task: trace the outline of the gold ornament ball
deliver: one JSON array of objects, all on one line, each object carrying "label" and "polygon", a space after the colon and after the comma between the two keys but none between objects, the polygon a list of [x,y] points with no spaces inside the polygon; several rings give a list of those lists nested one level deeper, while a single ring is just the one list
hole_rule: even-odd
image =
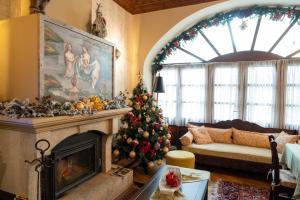
[{"label": "gold ornament ball", "polygon": [[144,95],[143,98],[144,101],[148,100],[148,96],[146,95]]},{"label": "gold ornament ball", "polygon": [[117,149],[116,148],[113,152],[113,156],[116,157],[118,157],[120,155],[120,151]]},{"label": "gold ornament ball", "polygon": [[150,161],[150,163],[149,161],[147,165],[149,169],[153,169],[155,165],[154,166],[154,162]]},{"label": "gold ornament ball", "polygon": [[167,135],[167,139],[171,140],[169,139],[171,139],[171,134],[169,132]]},{"label": "gold ornament ball", "polygon": [[160,159],[159,158],[156,162],[156,163],[159,167],[162,163],[162,160]]},{"label": "gold ornament ball", "polygon": [[153,106],[151,109],[152,112],[155,112],[156,110],[155,106],[154,108]]},{"label": "gold ornament ball", "polygon": [[129,106],[131,107],[133,104],[134,103],[130,100],[129,99],[127,103],[128,105]]},{"label": "gold ornament ball", "polygon": [[128,144],[131,144],[133,140],[131,139],[133,138],[128,138],[127,141]]},{"label": "gold ornament ball", "polygon": [[144,131],[143,136],[146,138],[150,137],[149,136],[149,132],[148,131]]},{"label": "gold ornament ball", "polygon": [[169,151],[169,149],[166,145],[163,149],[164,154],[165,153],[168,153]]},{"label": "gold ornament ball", "polygon": [[162,108],[160,108],[159,111],[161,114],[163,112]]},{"label": "gold ornament ball", "polygon": [[132,160],[133,159],[136,157],[136,152],[135,151],[131,151],[129,154],[129,156]]}]

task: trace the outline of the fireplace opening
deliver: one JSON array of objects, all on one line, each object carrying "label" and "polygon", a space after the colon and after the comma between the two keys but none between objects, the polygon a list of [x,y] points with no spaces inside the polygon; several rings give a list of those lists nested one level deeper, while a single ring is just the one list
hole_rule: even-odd
[{"label": "fireplace opening", "polygon": [[53,148],[51,152],[51,155],[47,157],[49,164],[42,173],[41,185],[43,200],[54,200],[61,196],[66,192],[99,173],[101,168],[101,132],[95,131],[90,131],[85,133],[73,135],[67,138]]}]

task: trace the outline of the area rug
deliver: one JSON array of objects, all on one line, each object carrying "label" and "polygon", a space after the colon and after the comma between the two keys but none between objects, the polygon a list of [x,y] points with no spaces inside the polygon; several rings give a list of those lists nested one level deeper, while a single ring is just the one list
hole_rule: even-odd
[{"label": "area rug", "polygon": [[209,199],[212,200],[268,200],[269,198],[269,190],[264,188],[259,188],[255,186],[247,185],[246,185],[219,180],[219,181],[211,185],[209,189]]}]

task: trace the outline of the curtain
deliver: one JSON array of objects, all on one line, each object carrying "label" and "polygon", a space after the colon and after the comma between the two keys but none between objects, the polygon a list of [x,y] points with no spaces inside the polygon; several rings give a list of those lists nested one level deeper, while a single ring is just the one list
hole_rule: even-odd
[{"label": "curtain", "polygon": [[288,65],[286,77],[286,82],[285,103],[285,116],[284,120],[285,124],[285,128],[291,129],[300,130],[300,122],[299,118],[300,108],[300,62],[298,61],[292,61],[288,63]]},{"label": "curtain", "polygon": [[161,75],[164,81],[166,93],[159,95],[159,104],[164,111],[164,115],[168,123],[172,124],[181,125],[185,125],[188,121],[200,122],[204,122],[206,110],[205,106],[206,94],[206,70],[203,65],[199,64],[200,65],[166,65],[161,71]]},{"label": "curtain", "polygon": [[284,128],[300,130],[300,122],[297,115],[300,111],[300,60],[279,60],[277,61],[239,62],[223,63],[195,64],[171,64],[165,65],[161,72],[165,85],[166,93],[159,95],[159,104],[164,110],[163,114],[169,124],[184,125],[188,122],[215,122],[223,120],[229,120],[237,118],[253,122],[265,127]]},{"label": "curtain", "polygon": [[178,90],[177,86],[178,78],[178,69],[175,67],[171,68],[170,66],[169,68],[165,67],[160,73],[163,78],[165,89],[165,93],[162,93],[158,94],[158,101],[159,107],[160,105],[163,110],[164,116],[168,122],[168,123],[172,124],[176,124],[177,106],[177,94]]},{"label": "curtain", "polygon": [[230,120],[235,119],[239,117],[239,92],[238,94],[239,88],[239,69],[237,63],[232,63],[228,64],[215,64],[211,66],[214,68],[213,89],[213,122],[216,122],[224,120]]},{"label": "curtain", "polygon": [[246,95],[245,118],[247,121],[254,122],[262,126],[267,127],[275,127],[275,109],[276,101],[275,103],[276,96],[275,98],[276,92],[276,62],[255,62],[249,64],[247,68],[246,83]]}]

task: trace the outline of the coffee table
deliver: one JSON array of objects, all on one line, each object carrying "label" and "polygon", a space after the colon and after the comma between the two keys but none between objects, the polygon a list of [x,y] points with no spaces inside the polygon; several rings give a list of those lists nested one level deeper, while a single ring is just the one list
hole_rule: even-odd
[{"label": "coffee table", "polygon": [[[185,183],[182,184],[181,191],[185,196],[187,200],[207,200],[208,184],[210,176],[210,172],[201,170],[190,169],[186,168],[179,167],[182,173],[182,174],[189,173],[193,172],[199,174],[203,174],[203,179],[197,182]],[[157,188],[159,184],[160,179],[167,169],[168,165],[165,165],[160,168],[150,180],[150,181],[143,186],[131,199],[132,200],[148,200]],[[172,166],[170,167],[174,167],[176,166]]]}]

